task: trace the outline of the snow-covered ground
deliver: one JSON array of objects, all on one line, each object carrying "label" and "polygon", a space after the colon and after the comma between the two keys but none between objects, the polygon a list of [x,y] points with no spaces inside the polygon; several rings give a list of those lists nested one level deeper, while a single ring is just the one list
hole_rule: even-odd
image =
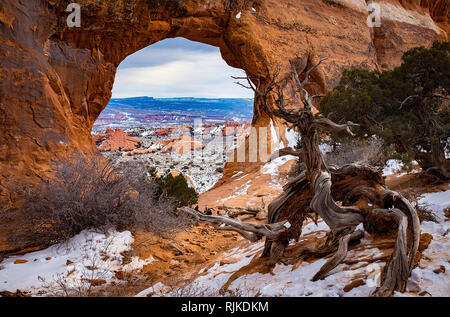
[{"label": "snow-covered ground", "polygon": [[[379,286],[381,273],[385,263],[378,260],[370,264],[368,260],[384,255],[380,250],[371,246],[369,240],[364,238],[361,242],[361,248],[349,251],[347,258],[355,259],[357,263],[349,265],[341,264],[329,273],[325,279],[314,282],[310,281],[327,259],[320,259],[312,263],[304,262],[297,266],[277,264],[272,274],[253,273],[240,276],[230,284],[228,290],[224,293],[220,291],[233,274],[250,263],[254,257],[258,257],[264,246],[263,242],[248,245],[242,248],[236,248],[223,255],[224,259],[231,260],[229,265],[218,262],[210,268],[200,271],[199,277],[184,287],[176,288],[159,283],[141,292],[137,296],[205,296],[237,295],[242,296],[295,296],[369,296]],[[444,210],[450,206],[450,190],[438,193],[424,194],[418,204],[425,205],[436,213],[440,223],[428,222],[422,222],[422,232],[431,233],[433,239],[418,265],[413,271],[409,281],[407,291],[402,294],[396,292],[395,296],[417,296],[418,294],[436,296],[450,296],[450,266],[448,262],[450,255],[449,222],[445,220]],[[300,242],[312,236],[318,238],[323,237],[329,228],[323,221],[319,221],[318,226],[313,223],[307,224],[303,229]],[[360,285],[349,290],[344,288],[356,280],[361,280]],[[446,268],[445,272],[437,273],[433,271],[442,267]]]},{"label": "snow-covered ground", "polygon": [[261,173],[262,171],[262,174],[276,175],[280,174],[278,169],[289,161],[294,160],[298,160],[298,156],[289,155],[285,155],[287,156],[282,156],[275,159],[270,162],[265,164],[262,168]]},{"label": "snow-covered ground", "polygon": [[[299,265],[276,264],[272,274],[253,273],[242,275],[233,281],[225,293],[220,292],[232,275],[250,263],[254,257],[258,257],[264,246],[262,242],[253,244],[248,243],[242,247],[233,249],[224,254],[221,258],[229,260],[229,264],[218,262],[214,265],[199,272],[199,276],[187,286],[180,288],[169,287],[160,282],[141,292],[137,296],[206,296],[230,295],[249,296],[344,296],[369,296],[379,284],[381,270],[385,264],[377,261],[368,265],[368,260],[382,255],[380,250],[371,246],[369,240],[362,239],[360,249],[349,251],[347,258],[355,259],[357,263],[349,265],[341,264],[329,273],[324,280],[312,282],[311,278],[327,260],[321,259],[311,263],[304,262]],[[74,292],[90,288],[90,280],[116,281],[115,275],[116,271],[129,272],[138,270],[155,260],[151,257],[145,260],[133,257],[128,261],[124,261],[124,252],[130,251],[134,238],[129,231],[119,232],[111,230],[106,234],[85,230],[65,243],[56,245],[44,250],[7,258],[0,265],[0,291],[27,291],[36,296],[64,295],[64,288]],[[423,194],[418,201],[418,204],[432,210],[436,216],[438,222],[423,221],[421,225],[422,233],[431,234],[433,238],[418,265],[412,272],[405,293],[395,293],[395,296],[450,296],[450,236],[450,223],[444,212],[450,205],[450,189],[440,192]],[[300,243],[309,238],[322,238],[329,229],[323,221],[319,221],[318,226],[311,222],[303,227]],[[274,160],[263,167],[263,172],[272,175],[278,173],[278,167],[297,157],[285,156]],[[344,288],[356,280],[362,280],[361,284],[346,292]],[[251,179],[238,190],[241,195],[246,193]],[[238,172],[233,176],[241,178],[247,175]]]},{"label": "snow-covered ground", "polygon": [[[393,175],[394,174],[399,174],[395,177],[400,177],[405,175],[408,173],[402,172],[404,173],[399,173],[404,167],[404,165],[402,161],[393,159],[391,159],[386,162],[385,168],[384,166],[383,171],[383,176]],[[415,173],[419,171],[415,169],[414,169],[409,173]],[[413,164],[417,164],[417,162],[413,161]]]},{"label": "snow-covered ground", "polygon": [[[423,252],[423,256],[417,267],[413,270],[407,287],[407,292],[419,291],[419,293],[424,292],[423,294],[427,296],[450,296],[450,265],[449,261],[450,257],[450,224],[449,219],[445,217],[444,211],[450,207],[450,190],[434,193],[424,194],[419,201],[419,204],[434,212],[439,223],[428,221],[421,222],[422,233],[430,233],[433,238],[427,249]],[[395,294],[398,295],[406,295],[404,294]]]},{"label": "snow-covered ground", "polygon": [[80,295],[75,293],[86,291],[89,287],[91,280],[103,280],[107,282],[115,280],[115,271],[129,272],[140,269],[145,265],[153,262],[153,257],[144,261],[132,256],[130,263],[123,264],[123,252],[130,250],[134,239],[129,231],[119,232],[111,230],[106,234],[85,230],[65,243],[55,245],[43,250],[22,255],[6,258],[0,265],[0,291],[7,291],[14,292],[18,289],[28,292],[35,296],[64,295],[66,289],[70,295]]},{"label": "snow-covered ground", "polygon": [[[226,295],[253,296],[257,295],[262,296],[368,296],[377,286],[379,279],[379,274],[384,263],[377,263],[367,266],[366,259],[382,255],[381,251],[376,248],[369,248],[363,251],[350,251],[348,256],[362,260],[358,263],[350,266],[342,264],[335,268],[324,280],[312,282],[311,278],[315,275],[326,260],[322,258],[312,263],[304,262],[298,266],[279,264],[273,269],[273,275],[269,273],[265,274],[255,273],[243,275],[232,282],[225,293],[220,293],[221,289],[233,274],[251,262],[254,257],[258,257],[264,246],[263,241],[255,244],[249,244],[244,248],[236,248],[224,254],[223,258],[235,263],[221,265],[218,263],[203,272],[190,284],[180,289],[171,288],[159,283],[136,295],[140,297],[150,294],[154,296],[175,296],[179,294],[186,294],[190,296],[211,296]],[[329,228],[324,222],[320,221],[317,226],[313,223],[306,225],[303,230],[303,236],[313,234],[318,237],[323,237]],[[345,292],[344,287],[360,276],[365,276],[367,280],[366,284]],[[362,244],[368,242],[362,239]]]},{"label": "snow-covered ground", "polygon": [[402,161],[392,159],[387,161],[385,166],[383,169],[383,176],[386,176],[394,174],[399,172],[403,166]]}]

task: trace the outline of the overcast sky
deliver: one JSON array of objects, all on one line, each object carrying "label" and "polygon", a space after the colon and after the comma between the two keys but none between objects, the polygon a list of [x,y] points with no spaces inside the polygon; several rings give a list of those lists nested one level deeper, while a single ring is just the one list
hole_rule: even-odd
[{"label": "overcast sky", "polygon": [[231,77],[245,75],[242,70],[233,68],[227,65],[221,56],[218,48],[200,43],[194,42],[181,38],[167,39],[152,45],[127,57],[119,66],[115,80],[113,91],[113,98],[121,98],[142,96],[161,97],[190,97],[253,98],[253,92],[236,85]]}]

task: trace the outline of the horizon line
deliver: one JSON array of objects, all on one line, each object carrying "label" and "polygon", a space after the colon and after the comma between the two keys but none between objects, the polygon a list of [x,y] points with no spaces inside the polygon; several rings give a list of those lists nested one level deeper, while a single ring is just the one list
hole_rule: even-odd
[{"label": "horizon line", "polygon": [[241,99],[254,100],[254,98],[236,97],[193,97],[189,96],[179,97],[161,97],[143,96],[132,96],[128,97],[111,97],[111,101],[113,99],[121,99],[140,98],[144,98],[163,99],[185,99],[189,98],[194,99]]}]

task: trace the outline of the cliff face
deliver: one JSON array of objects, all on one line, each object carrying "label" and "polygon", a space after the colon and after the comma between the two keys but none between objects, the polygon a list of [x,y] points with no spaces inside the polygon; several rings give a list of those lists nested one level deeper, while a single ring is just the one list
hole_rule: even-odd
[{"label": "cliff face", "polygon": [[[296,55],[305,60],[327,57],[327,62],[316,72],[317,90],[327,91],[336,84],[343,69],[354,66],[383,69],[393,67],[399,63],[402,52],[414,46],[427,45],[438,39],[447,39],[447,34],[434,21],[445,27],[448,23],[449,1],[399,0],[381,0],[381,27],[372,29],[367,26],[367,3],[362,0],[183,0],[116,0],[77,0],[81,7],[81,27],[68,28],[66,21],[69,14],[65,9],[70,1],[56,0],[0,0],[0,202],[7,205],[15,201],[8,181],[19,182],[44,180],[51,171],[51,163],[74,152],[82,152],[89,156],[97,151],[90,133],[93,123],[109,101],[117,67],[127,56],[151,44],[166,38],[182,37],[220,47],[223,58],[231,66],[244,69],[254,78],[261,78],[263,87],[278,64],[287,72],[288,59]],[[261,106],[255,103],[254,125],[267,125],[269,121]]]}]

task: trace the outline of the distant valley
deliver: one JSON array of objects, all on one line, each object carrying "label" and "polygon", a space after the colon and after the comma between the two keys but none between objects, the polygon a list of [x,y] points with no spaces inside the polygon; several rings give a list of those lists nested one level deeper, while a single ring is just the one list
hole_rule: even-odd
[{"label": "distant valley", "polygon": [[226,121],[242,122],[247,121],[251,121],[253,114],[253,99],[229,98],[194,98],[190,97],[180,98],[164,98],[142,97],[133,97],[135,98],[111,99],[108,105],[96,121],[93,128],[94,133],[111,128],[119,127],[122,129],[129,129],[141,127],[158,127],[187,124],[193,125],[195,119],[201,119],[203,123],[218,123]]}]

